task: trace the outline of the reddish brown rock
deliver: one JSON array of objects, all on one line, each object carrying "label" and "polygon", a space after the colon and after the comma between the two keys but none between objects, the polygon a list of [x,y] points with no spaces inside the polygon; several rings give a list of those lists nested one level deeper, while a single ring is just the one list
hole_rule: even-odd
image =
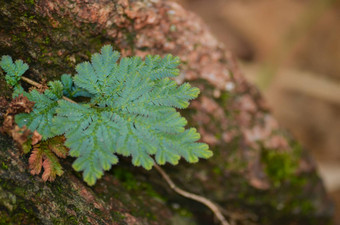
[{"label": "reddish brown rock", "polygon": [[[103,44],[110,44],[124,56],[154,54],[164,55],[170,53],[180,57],[182,61],[180,76],[176,78],[177,83],[188,82],[200,88],[201,94],[183,114],[188,120],[190,125],[196,127],[202,135],[202,140],[208,142],[214,152],[214,158],[190,165],[182,161],[175,167],[166,166],[167,171],[180,186],[188,190],[205,196],[219,203],[227,213],[227,218],[246,225],[252,222],[260,224],[295,224],[323,223],[329,219],[331,208],[321,182],[315,171],[313,163],[301,148],[286,132],[281,130],[271,115],[257,90],[246,82],[231,53],[215,39],[199,18],[174,2],[158,0],[139,1],[83,0],[42,0],[38,1],[13,1],[2,4],[0,8],[0,47],[2,54],[8,54],[15,58],[21,58],[31,66],[26,76],[37,81],[56,78],[65,73],[74,73],[75,64],[89,59],[90,54],[98,51]],[[87,187],[76,172],[70,167],[71,158],[64,161],[67,172],[53,183],[44,184],[39,177],[28,175],[27,158],[20,156],[8,137],[1,136],[0,162],[6,166],[0,167],[1,190],[0,205],[4,210],[0,212],[0,218],[11,222],[19,216],[28,224],[52,223],[73,224],[187,224],[192,223],[213,224],[213,219],[209,210],[199,204],[182,198],[174,194],[155,171],[148,172],[142,169],[132,167],[129,159],[121,158],[121,163],[114,168],[92,188]],[[0,90],[1,95],[9,96],[11,90],[7,87]],[[307,171],[299,169],[299,165],[312,169]],[[1,71],[1,83],[4,76]]]}]

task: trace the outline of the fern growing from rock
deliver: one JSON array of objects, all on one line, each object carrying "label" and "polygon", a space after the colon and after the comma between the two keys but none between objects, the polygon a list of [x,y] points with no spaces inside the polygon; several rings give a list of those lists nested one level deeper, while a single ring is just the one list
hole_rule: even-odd
[{"label": "fern growing from rock", "polygon": [[[111,45],[106,45],[101,49],[101,53],[92,54],[91,62],[84,62],[77,65],[75,76],[63,75],[60,81],[49,82],[49,88],[42,93],[36,90],[25,92],[18,82],[23,74],[29,67],[20,60],[13,63],[9,56],[3,56],[0,65],[7,74],[6,81],[15,88],[14,95],[22,94],[35,103],[33,111],[16,115],[15,120],[20,127],[26,126],[30,130],[40,133],[44,141],[57,136],[64,135],[66,139],[65,144],[70,150],[69,154],[77,158],[73,164],[73,168],[78,171],[83,171],[83,178],[89,185],[93,185],[103,174],[104,170],[109,170],[111,166],[118,163],[117,155],[131,156],[133,165],[151,169],[155,162],[160,165],[167,163],[176,165],[182,157],[191,163],[197,162],[200,158],[209,158],[212,154],[207,144],[198,142],[200,136],[194,128],[185,129],[187,122],[176,110],[188,107],[189,101],[197,97],[200,89],[191,86],[187,83],[178,86],[171,78],[179,74],[178,66],[180,62],[179,58],[168,55],[163,58],[149,55],[144,62],[140,57],[123,58],[117,63],[120,57],[118,51],[113,51]],[[85,97],[83,102],[70,101],[64,97],[72,98],[80,96]]]}]

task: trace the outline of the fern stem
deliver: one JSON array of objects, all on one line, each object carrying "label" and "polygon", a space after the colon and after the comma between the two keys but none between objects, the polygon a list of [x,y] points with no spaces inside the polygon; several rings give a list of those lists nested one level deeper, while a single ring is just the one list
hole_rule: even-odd
[{"label": "fern stem", "polygon": [[[27,83],[37,88],[41,88],[44,86],[42,85],[41,84],[34,81],[24,76],[22,76],[21,79]],[[62,98],[65,100],[70,102],[73,103],[77,104],[78,103],[64,96]]]},{"label": "fern stem", "polygon": [[188,192],[176,186],[174,183],[165,171],[160,167],[156,164],[153,165],[156,169],[161,175],[166,182],[167,182],[171,189],[172,189],[178,194],[184,197],[200,202],[206,206],[211,209],[211,210],[222,225],[229,225],[229,224],[223,215],[221,211],[217,205],[210,200],[204,197],[191,193]]}]

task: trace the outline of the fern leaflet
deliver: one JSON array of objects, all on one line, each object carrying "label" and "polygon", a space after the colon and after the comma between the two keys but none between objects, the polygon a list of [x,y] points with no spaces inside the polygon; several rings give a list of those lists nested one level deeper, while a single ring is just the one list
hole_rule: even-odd
[{"label": "fern leaflet", "polygon": [[53,82],[49,82],[50,89],[45,90],[43,94],[38,92],[37,90],[32,90],[28,95],[28,100],[35,102],[35,104],[32,112],[28,114],[26,113],[19,114],[15,116],[15,120],[17,124],[21,127],[25,125],[27,126],[27,128],[33,131],[36,130],[42,135],[44,140],[48,138],[54,137],[56,135],[52,131],[51,127],[53,127],[53,123],[52,119],[56,113],[56,109],[58,105],[58,100],[62,98],[63,94],[63,84],[59,81],[55,81]]},{"label": "fern leaflet", "polygon": [[21,78],[21,77],[28,68],[28,65],[21,60],[16,60],[13,64],[12,58],[9,56],[2,56],[2,58],[0,62],[0,66],[6,73],[5,79],[7,83],[11,85],[12,86],[16,86],[16,85]]}]

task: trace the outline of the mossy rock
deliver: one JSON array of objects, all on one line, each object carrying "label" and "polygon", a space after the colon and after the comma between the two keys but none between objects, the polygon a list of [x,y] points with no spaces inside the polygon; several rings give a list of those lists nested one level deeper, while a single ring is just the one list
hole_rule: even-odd
[{"label": "mossy rock", "polygon": [[[188,109],[181,112],[202,135],[202,140],[208,143],[215,154],[210,160],[202,160],[196,164],[188,164],[182,160],[178,166],[164,166],[167,172],[179,186],[189,191],[205,196],[221,205],[223,209],[229,212],[227,218],[237,220],[239,224],[328,224],[332,214],[332,208],[312,160],[290,135],[278,126],[257,89],[246,81],[232,56],[211,34],[199,18],[170,1],[132,1],[89,0],[85,2],[67,0],[7,1],[2,0],[0,6],[0,52],[22,60],[31,65],[26,76],[39,82],[58,78],[65,73],[73,74],[75,65],[85,60],[105,44],[110,44],[124,56],[172,53],[182,59],[181,75],[175,80],[180,83],[186,81],[201,89],[201,95]],[[28,156],[20,153],[8,136],[0,135],[0,189],[0,224],[13,224],[19,219],[27,224],[214,224],[213,215],[205,206],[176,195],[154,170],[150,171],[131,167],[130,159],[124,158],[91,189],[82,182],[80,175],[71,169],[72,157],[62,162],[66,172],[53,183],[43,183],[40,177],[29,175],[27,164]],[[4,74],[0,70],[0,95],[10,98],[11,90],[4,82]]]}]

